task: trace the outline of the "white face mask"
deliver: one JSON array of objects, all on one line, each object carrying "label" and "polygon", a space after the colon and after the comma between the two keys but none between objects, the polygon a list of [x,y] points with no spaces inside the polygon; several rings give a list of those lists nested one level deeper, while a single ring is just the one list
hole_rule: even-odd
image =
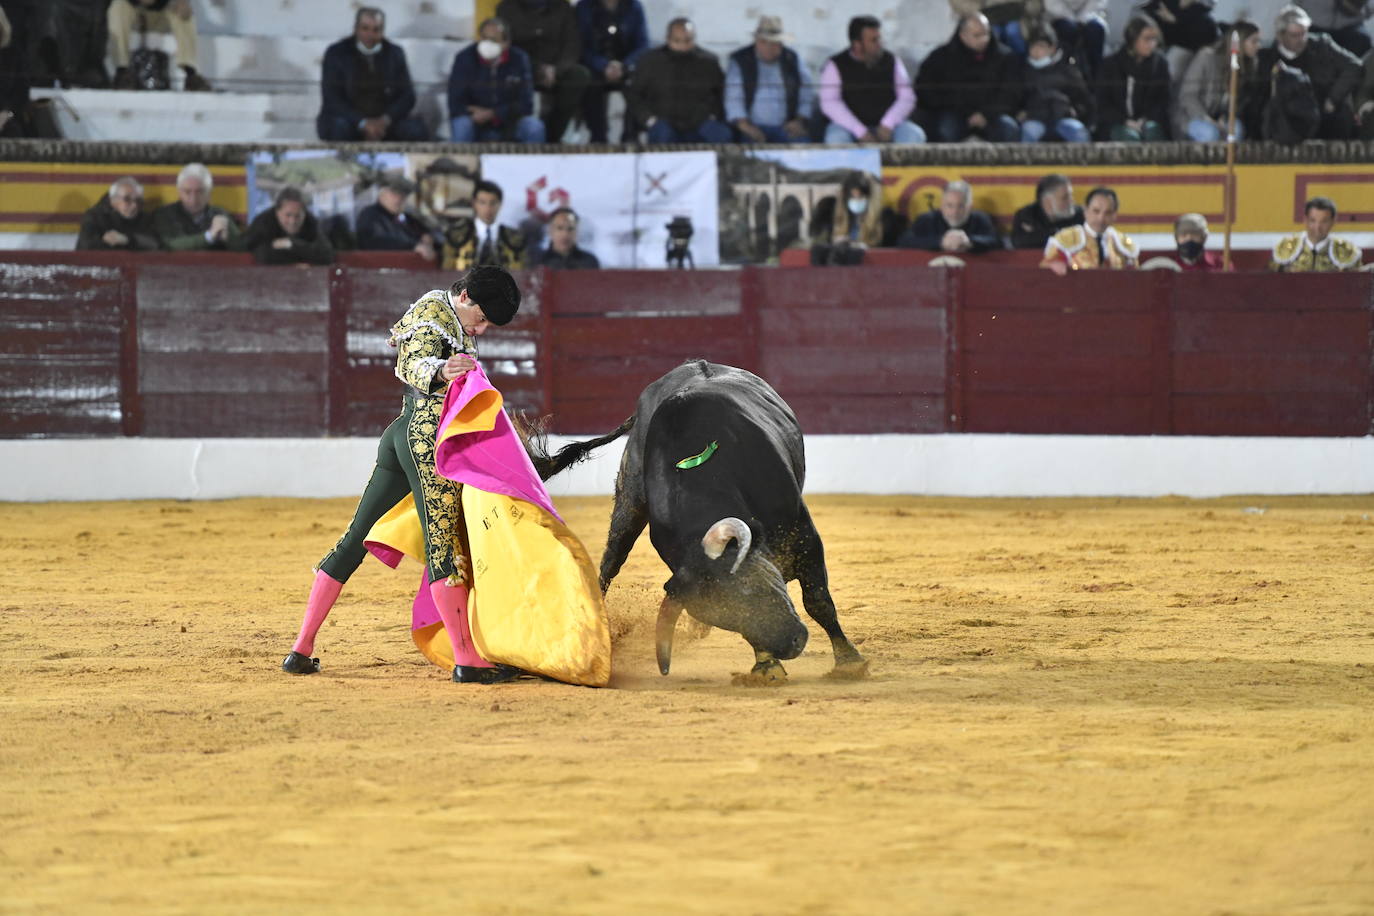
[{"label": "white face mask", "polygon": [[1028,57],[1027,61],[1034,69],[1043,69],[1049,66],[1053,63],[1053,55],[1049,55],[1044,57],[1038,58]]},{"label": "white face mask", "polygon": [[502,51],[502,45],[495,41],[488,39],[483,39],[477,43],[477,51],[482,60],[491,61],[499,57]]},{"label": "white face mask", "polygon": [[371,56],[380,52],[383,46],[380,40],[377,44],[370,48],[367,47],[360,42],[355,42],[356,47],[359,52],[366,56]]},{"label": "white face mask", "polygon": [[849,198],[847,202],[847,207],[850,213],[856,215],[860,215],[867,211],[868,201],[864,198]]}]

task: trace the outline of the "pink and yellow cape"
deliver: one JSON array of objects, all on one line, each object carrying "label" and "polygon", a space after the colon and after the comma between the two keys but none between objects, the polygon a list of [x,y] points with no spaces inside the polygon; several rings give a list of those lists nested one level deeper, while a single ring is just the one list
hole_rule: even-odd
[{"label": "pink and yellow cape", "polygon": [[[462,503],[473,568],[468,613],[474,644],[485,658],[573,684],[604,687],[609,680],[611,654],[610,633],[596,572],[584,547],[558,515],[504,409],[502,397],[479,366],[449,387],[436,438],[436,469],[441,476],[462,484]],[[395,569],[404,555],[425,563],[424,539],[412,496],[407,496],[376,522],[364,541],[370,552]],[[423,655],[447,671],[454,664],[450,642],[429,593],[427,571],[412,608],[412,636]]]}]

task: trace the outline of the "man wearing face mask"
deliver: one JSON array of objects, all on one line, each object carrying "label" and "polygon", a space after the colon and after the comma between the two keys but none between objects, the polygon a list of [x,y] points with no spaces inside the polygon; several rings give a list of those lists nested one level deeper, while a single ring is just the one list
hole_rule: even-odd
[{"label": "man wearing face mask", "polygon": [[534,114],[534,81],[530,59],[525,52],[511,45],[508,26],[501,18],[493,17],[484,21],[479,28],[479,40],[456,55],[448,82],[448,99],[452,141],[456,143],[487,141],[542,143],[546,136],[545,126]]},{"label": "man wearing face mask", "polygon": [[991,216],[985,212],[972,209],[972,187],[965,181],[951,181],[944,187],[940,208],[919,215],[897,242],[897,246],[951,254],[976,253],[1004,248]]},{"label": "man wearing face mask", "polygon": [[327,49],[323,60],[321,84],[322,106],[316,121],[319,139],[336,142],[379,141],[423,142],[430,139],[429,132],[422,119],[411,114],[416,98],[403,49],[384,38],[385,15],[380,9],[365,7],[357,11],[353,35],[336,42]]},{"label": "man wearing face mask", "polygon": [[1199,271],[1203,272],[1222,271],[1223,265],[1220,256],[1213,252],[1205,251],[1205,245],[1208,235],[1208,223],[1201,213],[1188,213],[1182,215],[1176,220],[1174,233],[1177,249],[1174,259],[1182,271],[1189,272]]},{"label": "man wearing face mask", "polygon": [[1256,106],[1262,109],[1272,95],[1271,74],[1280,63],[1303,72],[1309,77],[1321,114],[1321,122],[1316,135],[1317,139],[1354,139],[1356,131],[1352,99],[1361,77],[1361,61],[1327,35],[1309,32],[1312,20],[1301,7],[1290,5],[1282,8],[1275,20],[1275,39],[1272,46],[1261,50],[1258,55],[1252,89],[1256,94]]},{"label": "man wearing face mask", "polygon": [[1331,234],[1337,214],[1336,206],[1330,198],[1315,197],[1305,202],[1305,232],[1283,238],[1274,248],[1269,269],[1278,272],[1334,272],[1360,269],[1362,250],[1348,240]]},{"label": "man wearing face mask", "polygon": [[729,143],[732,139],[731,130],[723,120],[723,96],[724,74],[715,55],[697,46],[695,26],[688,18],[675,18],[668,25],[666,44],[641,56],[627,94],[627,99],[637,123],[645,127],[648,143]]},{"label": "man wearing face mask", "polygon": [[1074,202],[1071,182],[1067,175],[1052,173],[1041,178],[1036,187],[1036,201],[1018,210],[1014,216],[1011,240],[1012,248],[1043,250],[1049,238],[1061,230],[1083,223],[1083,209]]}]

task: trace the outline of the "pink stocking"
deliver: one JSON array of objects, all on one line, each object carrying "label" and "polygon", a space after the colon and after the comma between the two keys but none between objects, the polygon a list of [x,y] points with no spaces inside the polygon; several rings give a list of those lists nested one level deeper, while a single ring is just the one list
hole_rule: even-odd
[{"label": "pink stocking", "polygon": [[430,584],[431,595],[450,639],[456,664],[471,667],[493,667],[491,663],[481,657],[473,644],[467,616],[468,587],[464,586],[448,586],[445,579]]},{"label": "pink stocking", "polygon": [[317,571],[309,597],[305,614],[298,637],[293,647],[293,651],[308,656],[313,652],[315,637],[341,591],[343,584],[322,571]]}]

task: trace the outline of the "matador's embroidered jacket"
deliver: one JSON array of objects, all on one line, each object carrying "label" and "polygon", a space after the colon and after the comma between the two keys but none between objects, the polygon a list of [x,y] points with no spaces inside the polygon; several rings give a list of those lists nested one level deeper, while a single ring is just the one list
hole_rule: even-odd
[{"label": "matador's embroidered jacket", "polygon": [[1063,229],[1051,236],[1046,245],[1041,264],[1058,260],[1066,262],[1070,269],[1116,269],[1133,268],[1137,266],[1139,251],[1137,244],[1133,240],[1109,226],[1100,236],[1101,242],[1099,247],[1099,236],[1091,231],[1086,225],[1080,224]]},{"label": "matador's embroidered jacket", "polygon": [[1269,267],[1271,271],[1286,272],[1337,272],[1359,269],[1362,257],[1361,249],[1346,239],[1331,234],[1320,243],[1313,244],[1305,232],[1281,239],[1274,247]]}]

